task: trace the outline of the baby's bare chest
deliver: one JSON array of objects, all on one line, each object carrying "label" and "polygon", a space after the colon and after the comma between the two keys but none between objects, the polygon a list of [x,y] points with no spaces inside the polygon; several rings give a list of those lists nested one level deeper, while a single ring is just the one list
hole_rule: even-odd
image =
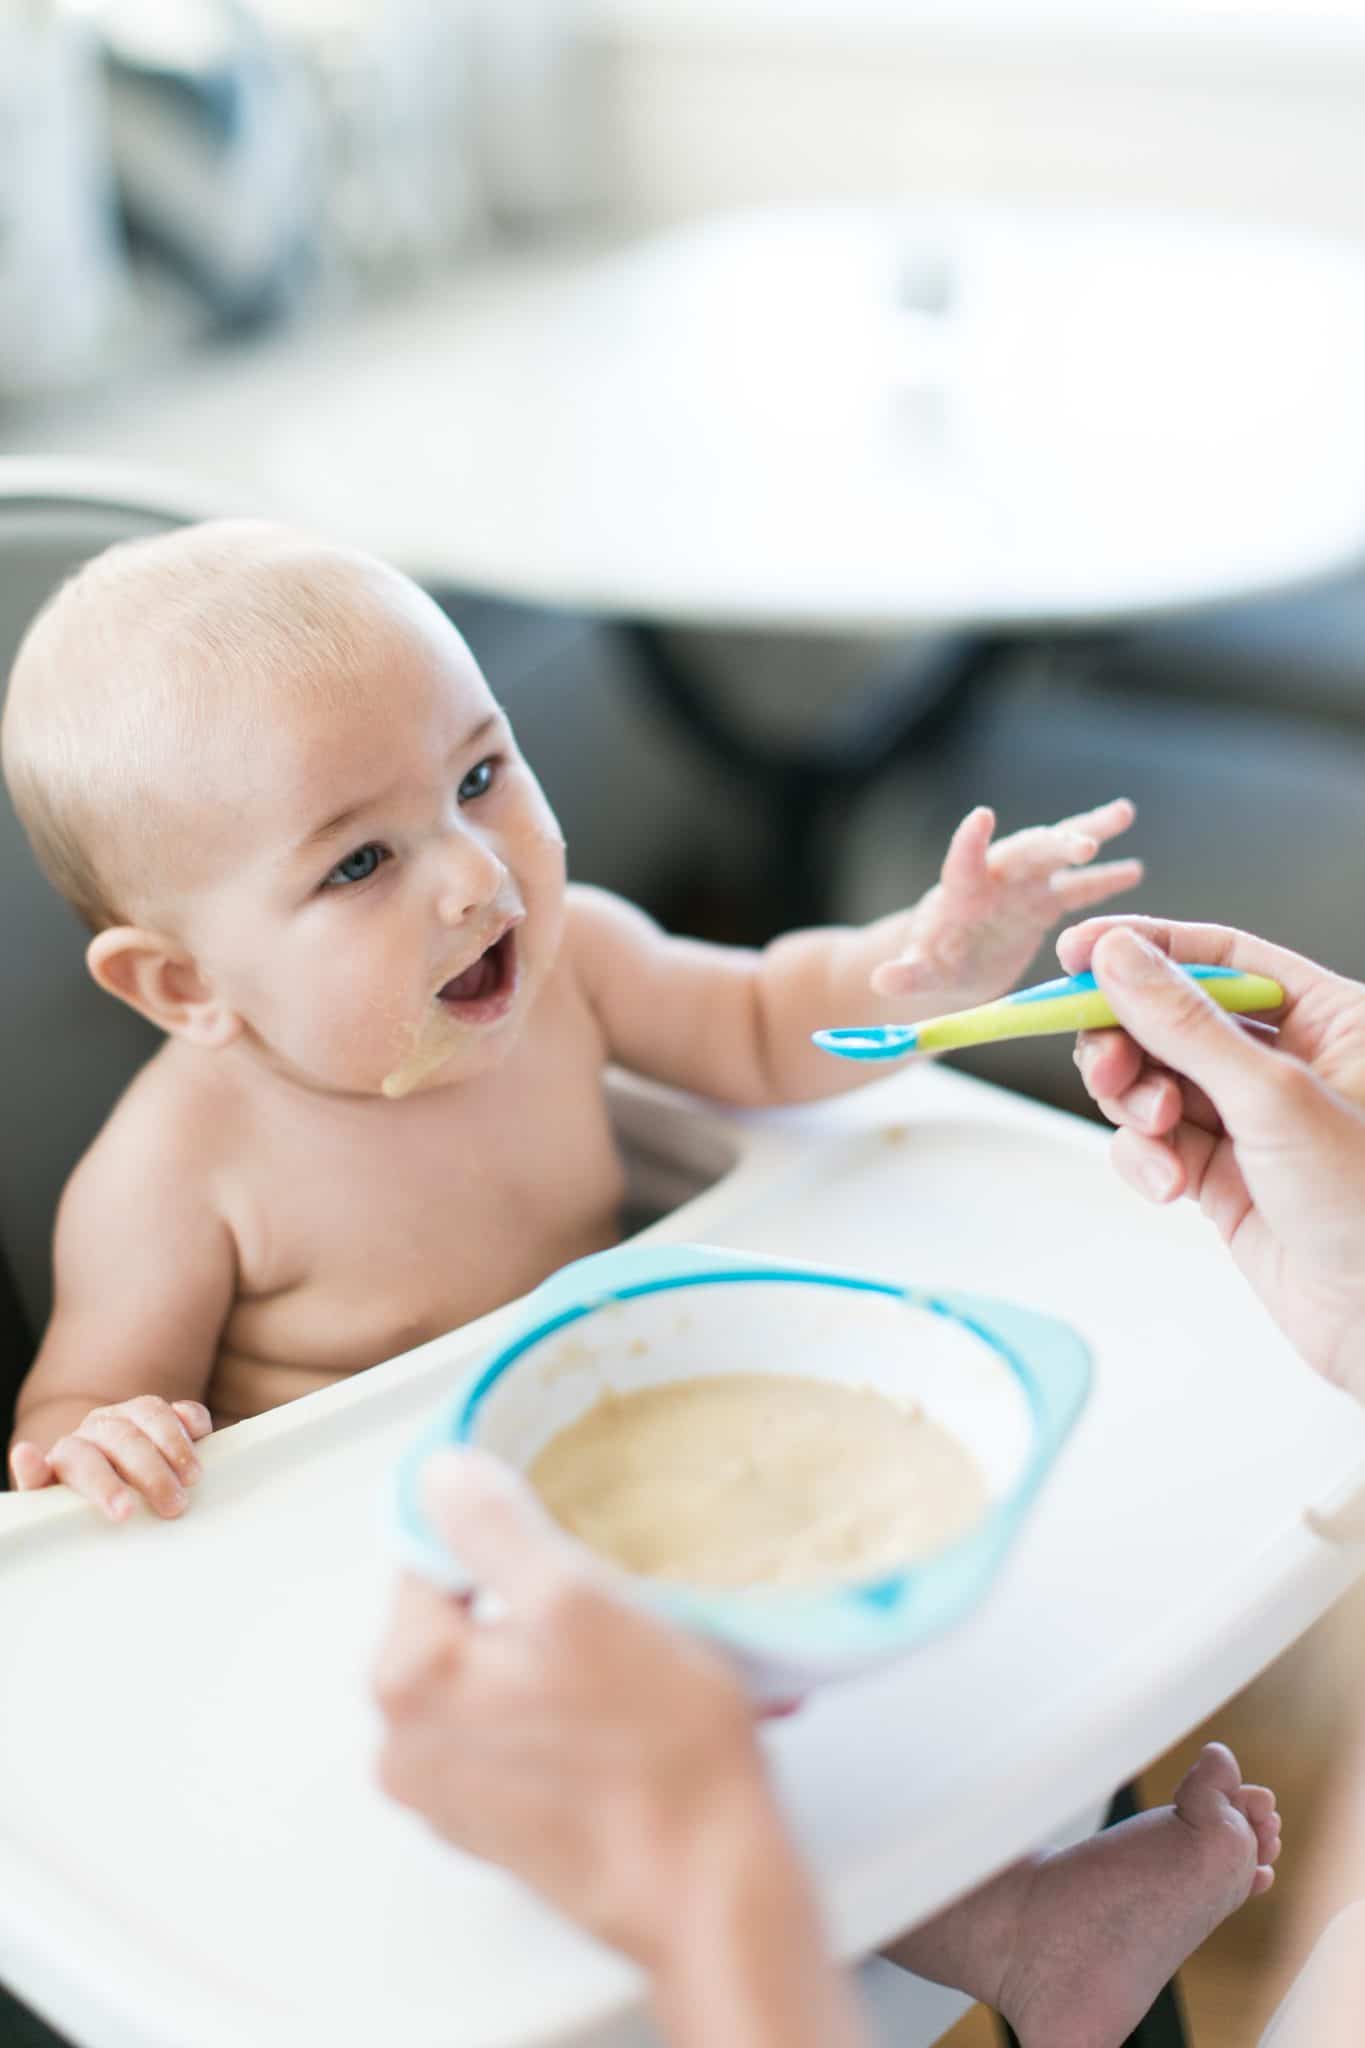
[{"label": "baby's bare chest", "polygon": [[239,1296],[224,1336],[222,1367],[230,1372],[232,1359],[327,1377],[355,1371],[458,1326],[529,1289],[560,1264],[616,1240],[625,1178],[598,1082],[569,1096],[526,1079],[503,1098],[491,1094],[472,1116],[453,1093],[432,1091],[429,1115],[360,1135],[317,1130],[311,1143],[268,1148],[244,1195]]}]

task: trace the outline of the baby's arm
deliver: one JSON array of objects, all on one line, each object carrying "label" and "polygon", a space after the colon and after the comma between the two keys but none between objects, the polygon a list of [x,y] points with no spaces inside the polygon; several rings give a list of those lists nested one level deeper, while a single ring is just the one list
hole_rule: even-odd
[{"label": "baby's arm", "polygon": [[861,928],[828,928],[785,934],[758,953],[668,937],[639,910],[599,891],[578,889],[571,895],[570,944],[574,968],[601,1022],[611,1056],[637,1072],[747,1106],[820,1098],[866,1084],[885,1069],[834,1060],[810,1045],[810,1032],[821,1027],[911,1021],[990,1000],[1013,985],[1058,917],[1135,885],[1143,871],[1135,860],[1088,867],[1101,845],[1133,822],[1133,806],[1121,800],[1050,827],[1037,827],[992,845],[994,818],[986,809],[971,813],[953,837],[938,884],[918,904]]},{"label": "baby's arm", "polygon": [[54,1309],[38,1355],[20,1391],[10,1466],[19,1491],[64,1482],[119,1522],[132,1513],[136,1493],[160,1516],[179,1515],[200,1468],[192,1444],[213,1426],[203,1401],[235,1287],[236,1260],[232,1236],[208,1197],[167,1160],[149,1160],[112,1125],[76,1170],[59,1207],[54,1254]]}]

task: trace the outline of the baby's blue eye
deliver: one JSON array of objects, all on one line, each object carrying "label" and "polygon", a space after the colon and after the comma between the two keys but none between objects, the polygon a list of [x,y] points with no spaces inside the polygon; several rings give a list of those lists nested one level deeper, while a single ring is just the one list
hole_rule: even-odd
[{"label": "baby's blue eye", "polygon": [[457,791],[459,802],[465,803],[476,799],[486,794],[493,784],[496,770],[496,761],[494,757],[489,757],[476,764],[462,780]]},{"label": "baby's blue eye", "polygon": [[367,880],[389,856],[383,847],[371,841],[350,853],[334,867],[327,877],[324,886],[332,888]]}]

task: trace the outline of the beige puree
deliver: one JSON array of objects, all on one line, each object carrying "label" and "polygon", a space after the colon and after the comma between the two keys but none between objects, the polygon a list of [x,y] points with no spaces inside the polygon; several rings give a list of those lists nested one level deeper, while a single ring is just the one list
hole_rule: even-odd
[{"label": "beige puree", "polygon": [[467,1039],[467,1031],[434,1004],[414,1034],[412,1044],[398,1067],[382,1079],[381,1088],[386,1099],[398,1099],[404,1097],[445,1064]]},{"label": "beige puree", "polygon": [[874,1575],[942,1547],[978,1519],[988,1499],[983,1474],[960,1442],[918,1410],[876,1392],[793,1375],[743,1373],[671,1382],[625,1394],[609,1394],[546,1445],[530,1468],[530,1480],[558,1523],[590,1546],[633,1573],[703,1585],[811,1585]]}]

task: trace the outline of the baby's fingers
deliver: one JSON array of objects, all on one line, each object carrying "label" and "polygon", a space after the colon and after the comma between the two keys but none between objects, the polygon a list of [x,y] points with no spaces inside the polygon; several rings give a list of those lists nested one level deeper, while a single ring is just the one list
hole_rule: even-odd
[{"label": "baby's fingers", "polygon": [[94,1411],[81,1425],[79,1436],[93,1443],[155,1513],[168,1518],[181,1514],[188,1503],[187,1488],[198,1477],[199,1465],[183,1426],[166,1404],[150,1397],[114,1408]]},{"label": "baby's fingers", "polygon": [[953,832],[941,870],[942,883],[949,891],[964,892],[979,887],[988,877],[987,857],[996,822],[994,813],[987,806],[979,806],[967,815]]},{"label": "baby's fingers", "polygon": [[1068,912],[1085,908],[1139,885],[1145,875],[1142,861],[1132,859],[1077,869],[1065,869],[1052,873],[1050,887],[1060,909]]},{"label": "baby's fingers", "polygon": [[1101,845],[1130,828],[1136,816],[1135,806],[1128,798],[1120,798],[1060,821],[1055,829],[1092,839]]},{"label": "baby's fingers", "polygon": [[133,1510],[134,1498],[111,1462],[95,1444],[79,1436],[68,1436],[57,1440],[47,1455],[47,1462],[55,1478],[98,1507],[114,1522],[126,1520]]},{"label": "baby's fingers", "polygon": [[210,1412],[204,1404],[196,1401],[178,1400],[170,1404],[172,1410],[179,1419],[192,1440],[197,1440],[212,1432],[213,1424]]},{"label": "baby's fingers", "polygon": [[1036,882],[1055,882],[1058,870],[1079,867],[1093,859],[1100,843],[1094,836],[1080,833],[1065,825],[1026,828],[996,843],[990,852],[988,866],[990,874],[998,880],[1013,884]]},{"label": "baby's fingers", "polygon": [[193,1446],[191,1430],[178,1411],[183,1405],[194,1418],[198,1435],[206,1434],[211,1427],[206,1411],[197,1403],[169,1403],[156,1396],[143,1396],[122,1404],[116,1413],[127,1418],[156,1446],[183,1488],[192,1485],[200,1475],[201,1467]]},{"label": "baby's fingers", "polygon": [[34,1443],[24,1440],[14,1442],[10,1452],[10,1469],[16,1491],[36,1490],[57,1483],[47,1458]]}]

